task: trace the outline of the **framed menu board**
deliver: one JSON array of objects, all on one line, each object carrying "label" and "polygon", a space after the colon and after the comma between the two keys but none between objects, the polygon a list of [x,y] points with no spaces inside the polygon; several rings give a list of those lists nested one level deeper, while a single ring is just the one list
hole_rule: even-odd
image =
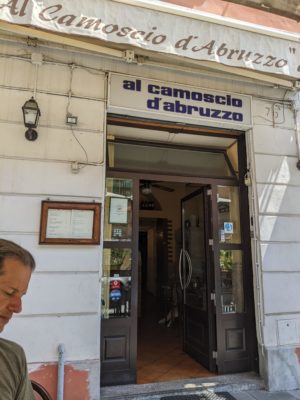
[{"label": "framed menu board", "polygon": [[42,201],[41,212],[40,232],[39,243],[42,244],[100,244],[100,223],[101,203],[68,202]]}]

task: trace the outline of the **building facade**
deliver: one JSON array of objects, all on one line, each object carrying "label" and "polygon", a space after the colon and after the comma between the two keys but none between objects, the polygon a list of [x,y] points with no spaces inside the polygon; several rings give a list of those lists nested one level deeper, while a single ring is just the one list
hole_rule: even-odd
[{"label": "building facade", "polygon": [[[139,282],[139,231],[147,232],[148,242],[155,246],[153,266],[158,252],[168,250],[166,266],[159,278],[157,267],[148,271],[148,289],[157,293],[157,281],[161,286],[175,273],[178,260],[184,263],[178,279],[183,281],[185,304],[192,295],[189,284],[193,282],[203,319],[201,327],[204,336],[209,338],[205,345],[209,352],[204,353],[196,344],[199,333],[188,335],[199,316],[184,311],[185,349],[210,370],[220,373],[258,370],[270,390],[299,389],[300,325],[298,290],[300,279],[300,236],[299,232],[300,212],[297,200],[300,196],[299,145],[300,104],[297,66],[286,64],[284,56],[268,55],[264,63],[273,63],[270,72],[252,68],[258,56],[247,55],[252,69],[241,69],[227,57],[223,65],[211,60],[198,62],[154,48],[165,41],[154,15],[167,21],[171,14],[157,10],[142,34],[145,45],[133,43],[138,31],[138,26],[127,43],[124,38],[128,21],[119,31],[120,44],[112,45],[109,38],[100,45],[92,38],[74,37],[69,31],[60,36],[53,25],[47,31],[25,27],[20,19],[26,14],[25,3],[2,1],[0,10],[1,28],[0,87],[1,92],[0,221],[1,237],[12,240],[29,249],[35,255],[37,266],[21,315],[16,317],[4,332],[4,336],[19,343],[25,348],[31,377],[41,382],[54,394],[57,383],[58,345],[65,346],[65,399],[100,399],[100,384],[135,382],[136,368],[137,324],[142,286]],[[41,243],[41,206],[45,202],[101,204],[99,244]],[[21,106],[33,95],[41,110],[37,141],[27,141]],[[71,29],[78,5],[70,16],[57,5],[45,3],[40,15],[43,27],[34,21],[28,24],[46,29],[49,21]],[[183,262],[178,247],[192,253],[191,260],[206,267],[195,273],[190,270],[188,256]],[[169,197],[160,196],[151,188],[154,199],[147,198],[148,185],[170,186]],[[205,45],[218,59],[230,50],[221,44],[216,47],[208,40]],[[190,31],[177,46],[188,52],[191,44]],[[161,249],[150,237],[161,233],[163,245]],[[177,16],[177,22],[196,23],[193,17]],[[102,33],[109,36],[116,26],[106,24]],[[148,9],[129,6],[128,15],[135,9],[140,13],[147,13]],[[169,233],[163,221],[169,221],[170,242],[163,242]],[[66,123],[67,117],[77,117],[77,124]],[[176,239],[176,230],[182,231],[181,246]],[[294,52],[299,51],[299,44],[292,41]],[[191,197],[196,205],[184,206]],[[238,64],[244,57],[236,51]],[[59,229],[53,235],[59,237]]]}]

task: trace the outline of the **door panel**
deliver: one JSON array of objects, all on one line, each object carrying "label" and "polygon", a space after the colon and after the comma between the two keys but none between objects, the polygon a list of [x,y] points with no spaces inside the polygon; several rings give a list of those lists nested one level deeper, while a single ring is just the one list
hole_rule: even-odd
[{"label": "door panel", "polygon": [[210,298],[211,286],[211,260],[208,242],[210,230],[210,221],[209,198],[207,194],[207,188],[203,188],[182,199],[182,244],[180,274],[183,293],[184,323],[184,349],[188,354],[210,370],[214,370],[215,366],[212,357],[212,353],[214,345],[213,318],[214,313]]},{"label": "door panel", "polygon": [[129,322],[118,318],[109,320],[102,323],[101,342],[101,372],[102,386],[109,385],[113,385],[127,383],[135,383],[135,356],[131,344],[134,339],[135,333]]},{"label": "door panel", "polygon": [[230,373],[251,370],[252,357],[249,337],[250,325],[252,321],[245,295],[245,270],[247,261],[244,256],[245,252],[241,232],[241,225],[240,223],[241,213],[239,201],[239,187],[235,186],[218,186],[213,189],[214,219],[214,248],[215,258],[216,306],[217,341],[217,364],[219,373]]},{"label": "door panel", "polygon": [[246,315],[233,315],[227,316],[219,317],[219,325],[221,325],[221,335],[219,335],[218,346],[218,369],[219,373],[231,373],[247,371],[251,369],[250,366],[251,356],[250,358],[247,342],[247,333],[246,335],[247,324]]},{"label": "door panel", "polygon": [[208,322],[206,316],[200,314],[199,309],[185,305],[185,333],[184,350],[195,359],[200,363],[207,368],[209,368],[209,337],[207,331]]},{"label": "door panel", "polygon": [[104,224],[104,243],[103,256],[101,326],[101,386],[128,383],[134,383],[136,378],[136,353],[137,331],[137,224],[138,184],[131,179],[113,178],[106,178],[106,190]]}]

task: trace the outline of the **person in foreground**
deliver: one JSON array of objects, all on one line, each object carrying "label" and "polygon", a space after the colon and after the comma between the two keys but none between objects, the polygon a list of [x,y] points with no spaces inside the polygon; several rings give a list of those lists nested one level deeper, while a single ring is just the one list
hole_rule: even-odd
[{"label": "person in foreground", "polygon": [[[28,251],[11,241],[0,239],[0,332],[2,332],[6,324],[8,324],[14,313],[20,313],[22,309],[22,296],[26,294],[31,275],[35,267],[35,262],[33,257]],[[0,338],[0,400],[33,400],[35,399],[28,375],[25,355],[21,346],[11,341]]]}]

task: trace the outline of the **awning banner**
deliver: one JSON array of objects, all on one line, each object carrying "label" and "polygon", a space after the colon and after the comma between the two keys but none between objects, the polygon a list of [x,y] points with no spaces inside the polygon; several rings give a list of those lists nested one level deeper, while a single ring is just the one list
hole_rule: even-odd
[{"label": "awning banner", "polygon": [[97,38],[103,41],[129,45],[152,51],[182,56],[195,60],[203,60],[215,62],[229,66],[240,67],[260,72],[284,75],[293,78],[300,78],[300,37],[297,41],[260,34],[201,20],[148,9],[107,0],[0,0],[0,19],[15,24],[20,24],[60,33],[85,36]]}]

